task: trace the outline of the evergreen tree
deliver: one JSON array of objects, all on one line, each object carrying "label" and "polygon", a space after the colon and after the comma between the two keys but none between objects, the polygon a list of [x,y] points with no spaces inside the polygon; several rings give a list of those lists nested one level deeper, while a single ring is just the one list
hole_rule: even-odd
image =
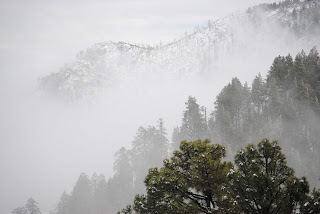
[{"label": "evergreen tree", "polygon": [[71,213],[70,206],[70,202],[71,196],[69,195],[65,192],[64,191],[60,198],[60,200],[57,206],[57,214],[67,214]]},{"label": "evergreen tree", "polygon": [[316,191],[315,188],[312,193],[304,202],[303,206],[301,206],[300,211],[301,214],[316,214],[320,213],[320,190]]},{"label": "evergreen tree", "polygon": [[102,214],[107,213],[108,209],[108,206],[110,206],[109,200],[110,201],[108,193],[108,187],[107,182],[103,174],[99,175],[95,173],[94,173],[91,180],[92,184],[92,212],[96,214]]},{"label": "evergreen tree", "polygon": [[133,209],[131,205],[129,205],[124,209],[123,209],[119,212],[116,214],[132,214],[133,213]]},{"label": "evergreen tree", "polygon": [[245,150],[240,150],[235,158],[235,163],[238,169],[234,177],[232,187],[231,189],[235,200],[241,212],[248,213],[259,213],[263,214],[282,213],[292,213],[297,211],[303,205],[302,203],[305,199],[309,191],[309,187],[308,183],[304,177],[300,179],[295,177],[293,169],[287,166],[286,160],[277,141],[270,142],[269,140],[265,139],[260,142],[256,148],[254,145],[248,145]]},{"label": "evergreen tree", "polygon": [[131,160],[130,154],[130,150],[126,150],[123,146],[115,155],[114,171],[115,173],[113,177],[109,179],[108,184],[108,193],[110,208],[109,212],[114,212],[125,205],[131,200],[134,195],[134,191],[133,187],[134,183],[134,177]]},{"label": "evergreen tree", "polygon": [[230,114],[223,106],[220,106],[216,109],[215,114],[215,121],[216,127],[215,127],[218,131],[218,142],[220,142],[224,145],[228,145],[233,139],[233,129],[232,122]]},{"label": "evergreen tree", "polygon": [[201,114],[201,110],[199,105],[197,103],[196,99],[193,97],[189,97],[187,102],[185,103],[186,105],[186,109],[183,114],[182,124],[181,129],[181,133],[185,141],[186,140],[194,140],[203,138],[205,134],[206,128],[206,122],[203,114]]},{"label": "evergreen tree", "polygon": [[33,198],[29,198],[26,205],[25,206],[25,207],[28,212],[28,214],[41,214],[40,210],[37,205],[38,204]]},{"label": "evergreen tree", "polygon": [[206,110],[204,107],[200,107],[195,98],[190,96],[189,95],[188,101],[184,104],[186,105],[186,109],[183,113],[182,124],[180,128],[179,129],[179,133],[177,128],[176,127],[173,140],[174,144],[174,149],[178,149],[181,141],[184,140],[190,141],[199,139],[203,139],[206,137],[207,133],[207,127]]},{"label": "evergreen tree", "polygon": [[134,141],[132,143],[132,148],[130,152],[131,159],[134,179],[134,186],[135,192],[144,192],[144,187],[143,180],[148,171],[149,168],[154,167],[161,166],[162,160],[167,157],[169,147],[168,140],[166,136],[166,130],[163,123],[164,123],[161,118],[158,122],[158,128],[153,126],[149,126],[148,128],[140,127],[138,131]]},{"label": "evergreen tree", "polygon": [[[320,209],[320,192],[314,190],[311,196],[308,195],[309,191],[309,185],[305,177],[299,178],[295,177],[293,169],[287,166],[286,158],[276,140],[271,142],[265,138],[256,146],[249,144],[246,148],[239,151],[235,158],[237,169],[233,169],[232,163],[228,162],[222,162],[222,158],[225,157],[225,148],[219,145],[211,145],[208,140],[189,142],[181,142],[180,151],[175,151],[173,156],[170,160],[166,159],[164,165],[161,169],[155,168],[150,169],[145,181],[147,191],[147,195],[136,195],[133,207],[137,213],[226,213],[234,214],[241,213],[273,214],[274,213],[301,213],[305,214],[318,213]],[[128,206],[120,213],[132,213],[132,207]]]},{"label": "evergreen tree", "polygon": [[70,213],[75,214],[87,214],[91,212],[92,194],[92,190],[91,181],[88,176],[84,173],[82,173],[79,177],[73,189],[71,194],[70,207]]},{"label": "evergreen tree", "polygon": [[116,152],[115,157],[114,167],[113,168],[115,173],[115,177],[117,177],[117,179],[122,179],[118,182],[125,184],[126,184],[127,189],[130,189],[130,187],[132,188],[133,179],[132,164],[130,160],[130,151],[123,147],[118,151]]},{"label": "evergreen tree", "polygon": [[233,78],[231,82],[226,86],[222,90],[217,97],[215,104],[215,119],[216,128],[220,134],[220,139],[222,144],[228,146],[233,153],[241,147],[246,141],[246,137],[244,133],[245,124],[247,119],[250,118],[250,100],[251,93],[249,88],[246,83],[243,87],[241,83],[238,78]]},{"label": "evergreen tree", "polygon": [[147,195],[136,196],[134,204],[134,209],[139,213],[213,213],[215,210],[224,208],[229,209],[223,204],[227,204],[226,189],[227,174],[234,170],[231,162],[222,162],[222,158],[226,155],[224,147],[217,145],[210,145],[208,140],[199,140],[191,142],[183,141],[180,147],[181,151],[175,151],[173,157],[164,161],[164,166],[159,170],[156,168],[150,169],[145,181],[147,188]]},{"label": "evergreen tree", "polygon": [[253,81],[252,85],[252,89],[251,98],[255,108],[258,114],[261,114],[265,106],[267,96],[266,95],[266,88],[265,83],[262,78],[260,72],[255,78]]},{"label": "evergreen tree", "polygon": [[[157,122],[158,133],[157,137],[157,141],[155,144],[158,150],[157,154],[156,152],[157,158],[155,159],[159,160],[162,160],[168,157],[169,142],[167,138],[167,130],[164,125],[164,121],[161,117]],[[155,163],[158,164],[160,163]]]},{"label": "evergreen tree", "polygon": [[[282,56],[279,56],[274,59],[274,60],[269,71],[268,78],[268,82],[273,81],[277,87],[283,88],[285,81],[286,78],[289,72],[289,68],[288,65],[291,66],[287,63],[286,62],[286,58]],[[290,61],[290,56],[291,58],[290,54],[287,59]],[[292,58],[291,59],[292,61]]]}]

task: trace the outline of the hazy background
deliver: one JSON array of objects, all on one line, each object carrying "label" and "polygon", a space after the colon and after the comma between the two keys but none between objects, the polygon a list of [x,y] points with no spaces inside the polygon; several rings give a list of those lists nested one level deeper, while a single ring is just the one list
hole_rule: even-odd
[{"label": "hazy background", "polygon": [[111,100],[98,99],[91,103],[82,105],[61,103],[50,100],[39,99],[37,88],[37,79],[45,74],[58,71],[63,64],[71,61],[80,50],[84,50],[95,43],[108,40],[155,44],[161,41],[165,43],[183,35],[185,31],[192,30],[195,26],[207,24],[208,19],[217,19],[237,11],[262,2],[274,2],[265,0],[203,0],[193,1],[189,0],[163,1],[146,0],[88,1],[22,1],[14,0],[8,1],[0,0],[0,7],[0,133],[0,213],[10,213],[13,208],[24,205],[27,199],[32,196],[39,202],[42,213],[47,213],[54,208],[62,192],[70,190],[81,172],[91,173],[96,171],[105,174],[107,178],[112,175],[113,155],[121,146],[129,146],[139,125],[154,125],[159,117],[163,117],[167,123],[167,127],[170,134],[174,125],[179,125],[181,114],[188,95],[197,96],[200,105],[213,106],[215,93],[222,89],[213,87],[211,102],[202,93],[207,90],[200,84],[186,85],[169,82],[164,86],[158,83],[150,83],[144,89],[150,86],[152,90],[146,92],[124,88],[113,88],[106,92],[113,95]]}]

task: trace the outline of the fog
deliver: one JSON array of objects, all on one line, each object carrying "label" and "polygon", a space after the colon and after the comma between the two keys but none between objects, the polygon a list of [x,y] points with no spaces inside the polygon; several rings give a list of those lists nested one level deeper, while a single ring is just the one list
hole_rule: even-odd
[{"label": "fog", "polygon": [[[213,110],[215,97],[232,76],[239,76],[242,81],[251,81],[258,72],[266,74],[272,62],[272,58],[251,63],[239,59],[231,65],[227,63],[218,73],[181,80],[177,79],[156,79],[152,77],[143,77],[133,82],[126,80],[103,90],[96,95],[88,98],[84,101],[68,102],[43,95],[38,88],[38,80],[45,75],[59,70],[64,64],[72,61],[80,50],[84,50],[96,43],[106,41],[126,41],[132,43],[156,44],[160,41],[166,43],[182,36],[185,31],[191,31],[198,25],[205,26],[210,18],[215,20],[262,2],[272,2],[274,1],[250,0],[241,1],[235,0],[220,1],[216,0],[186,1],[130,1],[126,0],[116,1],[83,1],[55,2],[34,0],[22,2],[5,0],[0,2],[0,23],[2,27],[0,38],[0,146],[0,168],[1,172],[0,185],[0,213],[9,213],[16,207],[23,205],[29,197],[34,197],[39,203],[42,213],[47,213],[54,209],[62,192],[71,190],[80,173],[84,172],[90,175],[94,172],[103,173],[107,178],[113,175],[114,153],[122,146],[129,147],[139,126],[155,125],[158,118],[163,118],[170,138],[173,127],[179,125],[188,95],[196,96],[199,104],[208,107],[208,113]],[[266,51],[263,56],[275,56],[291,52],[296,53],[300,48],[298,43],[292,50],[282,48],[276,53]],[[217,81],[212,84],[213,79],[220,79]],[[269,43],[261,46],[266,48]],[[241,64],[243,69],[237,69]],[[307,50],[314,45],[310,44]]]}]

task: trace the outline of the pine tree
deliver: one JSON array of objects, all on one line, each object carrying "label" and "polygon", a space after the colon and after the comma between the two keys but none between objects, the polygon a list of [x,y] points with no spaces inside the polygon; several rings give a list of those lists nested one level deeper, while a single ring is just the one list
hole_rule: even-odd
[{"label": "pine tree", "polygon": [[37,205],[38,204],[33,198],[29,198],[26,205],[25,206],[25,207],[28,212],[28,214],[41,214],[40,210]]},{"label": "pine tree", "polygon": [[183,140],[188,140],[188,141],[192,140],[203,139],[205,135],[206,131],[206,123],[204,115],[201,113],[201,109],[197,102],[195,98],[190,96],[185,104],[186,104],[186,109],[183,114],[182,124],[181,129],[180,129]]},{"label": "pine tree", "polygon": [[226,155],[224,147],[217,145],[211,145],[209,140],[198,140],[191,142],[183,141],[180,147],[181,151],[175,151],[171,160],[164,160],[164,166],[159,170],[156,168],[150,169],[145,181],[147,188],[147,195],[136,196],[134,204],[134,209],[139,213],[212,213],[217,209],[229,209],[223,205],[227,203],[226,189],[225,184],[228,179],[227,174],[233,171],[233,165],[229,162],[222,162],[222,158]]},{"label": "pine tree", "polygon": [[309,196],[304,202],[302,207],[301,205],[300,212],[302,214],[316,214],[320,213],[320,190],[315,190],[315,188],[312,192],[311,196]]},{"label": "pine tree", "polygon": [[155,160],[154,166],[158,166],[162,165],[159,163],[166,158],[168,157],[169,143],[168,139],[167,138],[167,130],[164,125],[165,121],[161,118],[157,121],[156,142],[154,142],[154,147],[155,147],[153,151],[154,152],[153,154],[155,155],[153,160]]},{"label": "pine tree", "polygon": [[143,179],[148,172],[148,168],[161,166],[162,160],[167,157],[169,148],[168,140],[166,136],[166,130],[164,126],[164,122],[161,118],[158,122],[158,127],[150,126],[147,128],[141,127],[139,128],[134,141],[132,143],[132,148],[130,152],[130,155],[132,163],[132,168],[134,176],[134,186],[135,192],[143,192],[144,188]]},{"label": "pine tree", "polygon": [[265,139],[260,142],[257,147],[251,144],[248,145],[245,150],[240,150],[235,158],[235,163],[238,168],[233,180],[232,189],[234,198],[241,212],[248,213],[270,214],[277,213],[291,213],[297,211],[299,207],[303,205],[302,203],[306,198],[309,191],[309,187],[308,183],[304,177],[300,179],[294,176],[294,172],[292,168],[288,167],[284,154],[282,153],[277,141],[270,142],[269,140]]},{"label": "pine tree", "polygon": [[246,136],[244,132],[246,120],[250,117],[250,112],[249,108],[250,104],[250,90],[246,83],[243,87],[241,83],[238,78],[233,78],[231,82],[226,86],[222,90],[217,97],[215,104],[215,118],[214,118],[216,126],[220,133],[220,139],[222,144],[227,146],[234,152],[240,148],[246,141]]},{"label": "pine tree", "polygon": [[[126,149],[123,146],[115,155],[114,171],[115,173],[113,177],[109,179],[108,184],[108,195],[110,199],[109,204],[112,209],[110,211],[114,212],[115,211],[122,207],[130,201],[134,195],[134,176],[132,165],[131,156],[131,151]],[[135,191],[138,191],[137,188]]]},{"label": "pine tree", "polygon": [[252,101],[254,105],[257,110],[257,113],[260,114],[262,113],[263,109],[265,106],[267,96],[265,83],[262,78],[260,72],[255,78],[253,81],[252,86],[252,91],[251,95]]}]

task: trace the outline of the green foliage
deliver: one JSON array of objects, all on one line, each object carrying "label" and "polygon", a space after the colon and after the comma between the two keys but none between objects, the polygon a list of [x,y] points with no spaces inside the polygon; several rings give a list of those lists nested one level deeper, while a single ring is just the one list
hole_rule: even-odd
[{"label": "green foliage", "polygon": [[315,214],[320,213],[320,190],[318,190],[318,191],[314,189],[312,193],[304,202],[305,202],[302,207],[301,205],[301,210],[300,210],[302,214]]},{"label": "green foliage", "polygon": [[119,214],[131,214],[133,211],[133,209],[131,205],[128,205],[127,207],[120,212],[117,213]]},{"label": "green foliage", "polygon": [[209,140],[199,140],[191,142],[183,141],[180,146],[180,151],[175,151],[173,158],[164,160],[164,166],[159,170],[156,168],[150,169],[145,181],[147,188],[147,195],[136,196],[134,204],[134,209],[140,213],[211,213],[218,209],[223,209],[224,200],[227,200],[226,193],[226,188],[227,174],[234,169],[231,162],[221,162],[225,155],[225,148],[219,145],[213,145],[209,144]]},{"label": "green foliage", "polygon": [[263,214],[284,213],[292,213],[302,206],[307,193],[309,192],[309,187],[308,183],[304,177],[301,179],[295,177],[293,169],[287,166],[287,163],[279,145],[278,145],[277,141],[270,142],[266,139],[260,142],[257,147],[251,144],[248,145],[245,150],[240,150],[235,158],[235,163],[237,167],[237,171],[232,182],[232,192],[235,200],[238,206],[238,209],[245,213],[259,213]]},{"label": "green foliage", "polygon": [[[229,162],[221,162],[225,155],[225,148],[217,144],[216,145],[210,144],[208,140],[201,141],[201,140],[190,142],[182,141],[180,147],[180,151],[175,151],[173,156],[170,160],[165,159],[163,168],[151,168],[145,179],[147,195],[136,195],[133,207],[136,212],[141,214],[158,213],[235,213],[254,213],[258,214],[293,213],[319,213],[320,207],[320,192],[315,190],[309,195],[309,185],[305,177],[299,178],[295,177],[294,170],[287,165],[286,159],[277,141],[270,142],[267,138],[259,142],[257,146],[250,144],[244,149],[241,149],[235,157],[236,170],[233,168],[233,164]],[[131,206],[129,206],[121,213],[132,212]]]}]

